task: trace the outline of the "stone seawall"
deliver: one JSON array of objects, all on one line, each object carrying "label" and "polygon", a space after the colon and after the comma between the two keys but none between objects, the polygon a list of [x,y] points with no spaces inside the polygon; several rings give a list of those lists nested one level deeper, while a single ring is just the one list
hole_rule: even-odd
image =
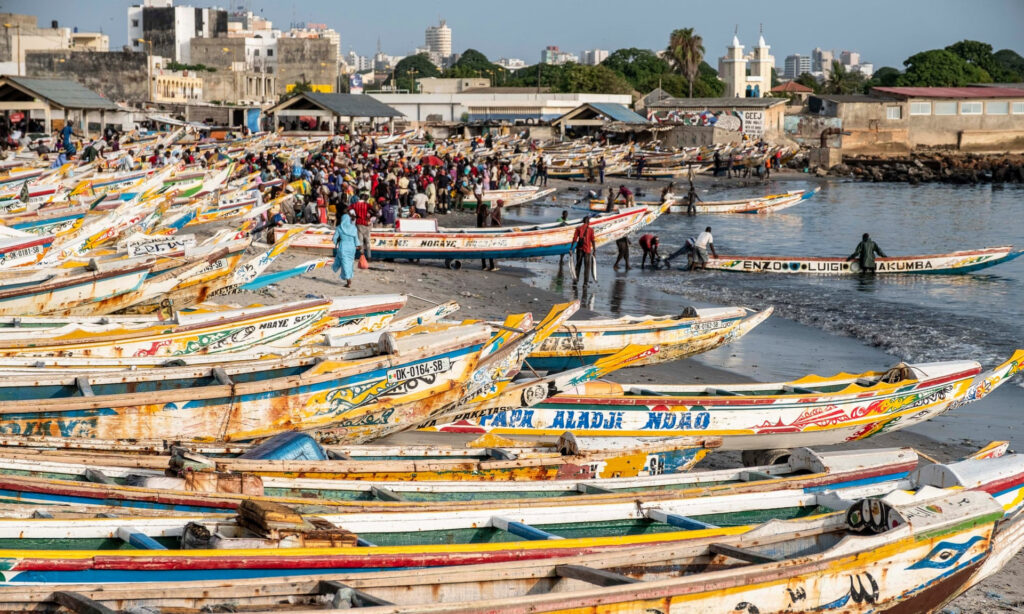
[{"label": "stone seawall", "polygon": [[844,156],[842,163],[832,167],[828,175],[851,176],[867,181],[903,182],[913,184],[924,182],[938,182],[958,184],[995,183],[1024,183],[1024,155],[1014,154],[993,155],[938,153],[922,153],[899,157],[860,157]]}]

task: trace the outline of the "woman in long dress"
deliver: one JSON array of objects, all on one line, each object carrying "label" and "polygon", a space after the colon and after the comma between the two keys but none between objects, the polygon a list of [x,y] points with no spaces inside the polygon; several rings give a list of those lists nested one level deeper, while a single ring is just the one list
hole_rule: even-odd
[{"label": "woman in long dress", "polygon": [[358,238],[357,230],[353,220],[353,211],[349,210],[346,214],[342,215],[340,223],[336,228],[333,238],[333,242],[335,246],[335,258],[332,268],[335,273],[340,273],[340,278],[346,281],[345,287],[351,287],[354,267],[354,260]]}]

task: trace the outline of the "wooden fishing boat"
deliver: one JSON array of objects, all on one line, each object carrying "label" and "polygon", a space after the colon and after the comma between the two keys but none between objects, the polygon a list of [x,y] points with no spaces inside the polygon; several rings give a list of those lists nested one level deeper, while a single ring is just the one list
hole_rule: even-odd
[{"label": "wooden fishing boat", "polygon": [[[1012,245],[972,250],[959,251],[942,254],[877,258],[875,274],[964,274],[987,268],[1019,257],[1024,251],[1015,251]],[[734,256],[722,255],[716,258],[708,258],[707,269],[736,272],[761,273],[836,275],[853,275],[862,273],[858,262],[837,257],[808,258],[776,256]]]},{"label": "wooden fishing boat", "polygon": [[52,244],[55,238],[53,234],[38,235],[14,229],[0,227],[0,268],[10,268],[33,264],[39,261]]},{"label": "wooden fishing boat", "polygon": [[[529,227],[437,229],[423,232],[409,232],[397,230],[374,229],[371,234],[371,247],[376,258],[441,259],[454,262],[463,259],[492,258],[510,259],[565,254],[571,250],[573,233],[582,220],[573,220],[564,225],[557,222]],[[639,206],[623,210],[617,213],[593,217],[591,223],[598,246],[614,241],[651,223],[663,212],[664,208]],[[304,235],[295,242],[295,247],[332,250],[331,231],[325,228],[315,227],[306,230]],[[291,228],[287,226],[275,229],[276,236],[282,236]]]},{"label": "wooden fishing boat", "polygon": [[[341,514],[318,514],[315,523],[287,507],[251,500],[240,505],[238,522],[190,517],[0,520],[0,558],[5,559],[4,584],[96,583],[209,580],[323,573],[363,573],[392,568],[417,568],[548,559],[572,555],[615,554],[624,550],[672,544],[685,547],[705,538],[764,534],[751,525],[768,520],[813,518],[792,523],[807,529],[807,522],[833,521],[837,526],[849,525],[868,534],[897,529],[912,519],[949,514],[948,525],[971,531],[986,523],[971,522],[975,502],[982,501],[988,529],[1021,509],[1020,501],[1008,508],[999,501],[1000,493],[1019,499],[1024,480],[1024,458],[1014,455],[980,461],[967,461],[915,472],[906,479],[815,493],[779,492],[754,498],[731,495],[685,500],[563,506],[511,507],[383,513],[374,510]],[[922,559],[935,561],[936,549],[950,545],[930,542],[922,552]],[[981,553],[989,551],[984,538],[966,540]],[[770,530],[783,533],[785,525],[775,524]],[[943,534],[930,524],[930,534]],[[898,501],[909,507],[901,514]],[[940,488],[932,480],[948,482]],[[947,483],[954,478],[970,481]],[[911,495],[897,490],[917,490]]]},{"label": "wooden fishing boat", "polygon": [[[718,201],[698,201],[696,208],[697,214],[748,213],[746,214],[770,213],[787,209],[809,199],[821,190],[820,186],[810,190],[795,190],[756,198]],[[687,213],[688,209],[684,197],[677,195],[670,207],[670,213]]]},{"label": "wooden fishing boat", "polygon": [[[296,446],[297,433],[285,433],[289,443],[277,456],[310,456],[306,459],[252,459],[266,445],[243,447],[196,442],[150,441],[109,441],[97,450],[89,440],[5,437],[0,454],[0,474],[110,485],[97,491],[75,491],[79,503],[90,498],[117,498],[127,507],[138,507],[149,490],[140,491],[116,487],[133,486],[164,491],[161,501],[171,504],[186,500],[195,505],[194,493],[211,491],[221,478],[236,479],[224,472],[245,475],[247,496],[258,495],[291,506],[303,498],[319,500],[314,505],[337,501],[382,501],[411,502],[400,510],[415,511],[412,502],[446,505],[459,501],[489,502],[494,505],[546,505],[543,500],[556,499],[566,505],[635,500],[682,499],[744,493],[752,494],[795,489],[811,492],[898,479],[928,462],[910,448],[839,452],[819,452],[804,448],[794,451],[784,462],[739,469],[685,472],[721,442],[716,438],[629,439],[619,444],[615,438],[578,439],[568,433],[545,447],[521,447],[530,444],[488,436],[463,449],[428,446],[326,446],[325,454],[311,445]],[[996,441],[971,457],[995,458],[1005,453],[1007,443]],[[208,509],[220,509],[223,504],[238,506],[238,499],[211,498]]]},{"label": "wooden fishing boat", "polygon": [[[558,188],[544,188],[526,185],[518,188],[513,188],[502,190],[485,190],[482,195],[484,205],[494,206],[500,199],[503,203],[503,207],[519,206],[533,202],[555,193]],[[463,201],[462,209],[475,209],[477,205],[475,198],[468,198]]]},{"label": "wooden fishing boat", "polygon": [[980,364],[971,360],[899,365],[889,370],[823,377],[811,375],[789,382],[765,384],[637,385],[597,382],[583,384],[571,394],[557,395],[523,413],[502,412],[491,415],[467,416],[450,424],[429,426],[431,430],[459,432],[531,435],[558,435],[567,430],[581,436],[722,436],[724,450],[764,450],[837,444],[911,426],[958,407],[982,399],[1014,375],[1024,370],[1024,350],[1017,350],[1009,360],[984,374]]},{"label": "wooden fishing boat", "polygon": [[635,367],[677,360],[710,350],[743,336],[770,316],[774,309],[769,307],[764,310],[751,314],[745,308],[714,308],[694,310],[693,314],[680,317],[629,316],[617,319],[575,320],[568,322],[540,345],[526,360],[532,368],[545,371],[559,371],[594,362],[616,352],[626,344],[657,345],[660,351]]},{"label": "wooden fishing boat", "polygon": [[155,262],[149,261],[141,263],[133,263],[67,277],[53,276],[48,280],[19,286],[7,286],[0,290],[0,315],[43,314],[66,309],[90,301],[98,301],[136,290],[142,285]]},{"label": "wooden fishing boat", "polygon": [[[984,493],[970,492],[958,501],[956,494],[884,501],[858,501],[847,513],[796,521],[764,523],[741,534],[696,537],[683,545],[660,545],[595,554],[410,571],[398,570],[249,579],[150,582],[119,585],[92,578],[89,583],[48,586],[12,586],[0,588],[0,607],[6,610],[30,610],[46,607],[98,614],[144,611],[156,614],[193,614],[225,610],[250,612],[327,611],[356,608],[369,613],[509,614],[603,612],[646,614],[653,612],[741,612],[771,614],[799,611],[888,612],[934,612],[978,581],[983,569],[995,573],[1021,548],[1010,533],[1024,533],[1024,517],[1001,522],[998,507]],[[893,522],[887,525],[867,520],[874,513]]]},{"label": "wooden fishing boat", "polygon": [[[382,335],[379,341],[307,355],[200,367],[171,367],[120,372],[96,372],[84,376],[73,373],[41,373],[29,380],[19,375],[0,379],[0,432],[10,434],[110,438],[167,436],[188,438],[253,439],[292,429],[328,429],[337,439],[355,441],[410,427],[443,411],[452,411],[481,395],[495,394],[501,401],[504,383],[514,377],[528,352],[575,311],[576,303],[557,306],[536,328],[527,314],[509,318],[504,329],[492,338],[489,327],[482,325],[457,326],[438,333],[423,333],[415,329]],[[525,384],[507,387],[520,401],[547,396]],[[617,363],[608,360],[606,368],[592,370],[598,378]],[[547,381],[537,384],[547,390]]]},{"label": "wooden fishing boat", "polygon": [[0,356],[119,357],[168,357],[200,353],[219,354],[265,348],[285,348],[297,343],[315,327],[340,327],[347,332],[370,332],[384,325],[404,306],[406,298],[401,295],[372,295],[358,297],[301,301],[272,306],[191,314],[177,314],[174,320],[145,322],[133,325],[122,322],[101,325],[99,317],[86,320],[39,317],[19,320],[16,326],[0,328]]}]

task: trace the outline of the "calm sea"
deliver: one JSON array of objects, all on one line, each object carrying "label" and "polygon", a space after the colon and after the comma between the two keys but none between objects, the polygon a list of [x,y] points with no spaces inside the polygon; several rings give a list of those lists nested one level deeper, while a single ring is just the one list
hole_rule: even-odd
[{"label": "calm sea", "polygon": [[[1024,347],[1024,258],[965,276],[895,276],[870,279],[707,272],[691,273],[677,270],[614,272],[611,268],[616,249],[608,245],[598,255],[599,285],[583,299],[586,305],[608,315],[678,313],[684,306],[741,305],[758,309],[773,304],[776,316],[740,341],[695,359],[765,381],[819,374],[884,368],[901,360],[911,362],[974,359],[989,367],[1006,359],[1014,349]],[[863,232],[869,232],[887,255],[914,255],[1013,244],[1024,250],[1024,187],[878,184],[830,180],[814,198],[786,211],[770,215],[663,216],[645,231],[659,235],[665,254],[711,224],[719,253],[752,255],[847,256],[853,251]],[[914,430],[945,440],[1010,438],[1018,449],[1024,448],[1024,378],[1019,377],[983,401],[957,410]],[[557,262],[550,258],[526,264],[535,274],[530,283],[574,296],[567,275],[559,276]],[[800,180],[773,182],[770,187],[703,191],[705,200],[722,200],[814,186]],[[557,210],[549,206],[524,208],[512,215],[532,222],[556,218]]]}]

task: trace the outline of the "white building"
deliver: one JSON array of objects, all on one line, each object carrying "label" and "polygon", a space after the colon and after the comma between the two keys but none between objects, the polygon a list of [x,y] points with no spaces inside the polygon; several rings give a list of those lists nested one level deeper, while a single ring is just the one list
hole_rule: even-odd
[{"label": "white building", "polygon": [[605,60],[609,55],[609,51],[601,49],[594,49],[590,50],[584,50],[581,55],[581,63],[587,65],[596,66]]},{"label": "white building", "polygon": [[452,55],[452,31],[446,24],[446,20],[440,20],[439,25],[427,27],[425,33],[425,47],[431,55],[436,54],[440,57],[442,61],[446,59]]},{"label": "white building", "polygon": [[525,67],[526,63],[522,59],[514,58],[501,58],[497,60],[496,64],[508,70],[516,70]]},{"label": "white building", "polygon": [[832,63],[835,58],[832,50],[824,50],[820,48],[816,48],[812,51],[811,58],[811,73],[821,77],[826,78],[830,75],[832,68]]},{"label": "white building", "polygon": [[305,28],[293,28],[285,35],[291,38],[301,38],[316,39],[323,38],[331,41],[336,48],[338,58],[342,58],[341,41],[340,34],[332,28],[328,28],[326,24],[318,23],[307,23]]},{"label": "white building", "polygon": [[770,54],[770,46],[766,44],[762,33],[757,45],[752,52],[745,55],[737,35],[733,38],[732,43],[727,49],[727,54],[719,59],[719,76],[726,84],[723,96],[730,97],[766,97],[771,87],[771,72],[776,59]]},{"label": "white building", "polygon": [[783,78],[788,79],[794,79],[805,73],[812,73],[812,57],[797,54],[793,54],[786,57],[784,63]]},{"label": "white building", "polygon": [[483,90],[448,94],[396,93],[373,92],[369,95],[399,111],[413,122],[441,121],[446,122],[504,122],[521,125],[547,122],[557,118],[585,103],[614,103],[629,105],[633,101],[630,95],[570,93],[538,93],[530,88],[522,88],[523,91],[509,92],[507,88],[494,88],[493,91]]},{"label": "white building", "polygon": [[[181,63],[190,63],[190,42],[192,38],[211,38],[227,34],[227,12],[221,9],[183,6],[173,6],[173,0],[144,0],[142,5],[129,6],[127,10],[128,39],[133,50],[145,52],[170,58]],[[151,42],[149,44],[140,42],[140,38]]]},{"label": "white building", "polygon": [[840,55],[840,63],[847,67],[855,66],[860,64],[860,56],[859,52],[843,50]]},{"label": "white building", "polygon": [[570,52],[561,50],[558,46],[550,45],[541,51],[541,63],[545,64],[560,65],[568,63],[579,63],[579,56]]},{"label": "white building", "polygon": [[851,67],[849,70],[859,72],[867,78],[871,78],[873,74],[873,63],[861,63]]}]

